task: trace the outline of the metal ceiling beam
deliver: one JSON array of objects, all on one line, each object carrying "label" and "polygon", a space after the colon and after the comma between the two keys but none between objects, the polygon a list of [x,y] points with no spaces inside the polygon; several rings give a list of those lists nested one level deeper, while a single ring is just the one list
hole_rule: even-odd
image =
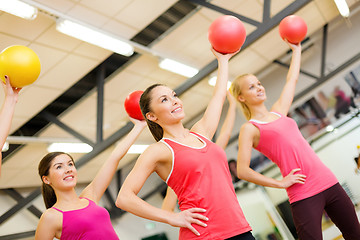
[{"label": "metal ceiling beam", "polygon": [[98,143],[103,141],[103,123],[104,103],[104,94],[105,74],[105,70],[104,66],[101,66],[96,75],[97,91],[97,113],[96,132],[96,142]]},{"label": "metal ceiling beam", "polygon": [[[8,188],[10,189],[5,189],[1,190],[3,191],[11,197],[18,202],[19,202],[25,198],[18,192],[14,189],[12,188]],[[39,209],[32,205],[26,208],[34,215],[38,218],[40,218],[42,214],[42,213]]]},{"label": "metal ceiling beam", "polygon": [[247,17],[234,12],[229,10],[210,3],[204,0],[188,0],[188,1],[201,6],[214,10],[218,12],[226,15],[230,15],[234,16],[238,18],[242,21],[255,26],[257,27],[260,26],[261,23],[257,21]]},{"label": "metal ceiling beam", "polygon": [[79,139],[83,142],[88,144],[92,146],[96,145],[95,144],[94,142],[84,136],[73,129],[59,120],[57,117],[50,113],[46,111],[42,111],[40,115],[45,119],[50,122],[55,124],[62,129],[69,133],[75,137]]},{"label": "metal ceiling beam", "polygon": [[26,198],[24,198],[21,200],[14,206],[7,211],[2,215],[0,217],[0,225],[12,216],[23,208],[25,207],[36,198],[41,194],[41,188],[39,187],[34,191],[29,194]]},{"label": "metal ceiling beam", "polygon": [[321,57],[321,63],[320,76],[323,77],[325,76],[326,58],[327,46],[328,28],[328,24],[326,24],[323,28],[322,48]]},{"label": "metal ceiling beam", "polygon": [[0,236],[0,240],[18,240],[24,238],[33,237],[35,235],[35,231],[29,231],[25,232],[13,234],[5,235],[4,236]]},{"label": "metal ceiling beam", "polygon": [[[300,68],[300,73],[305,75],[316,80],[319,80],[320,77],[313,74],[304,70],[301,70]],[[282,62],[278,60],[274,60],[273,62],[281,66],[288,68],[290,67],[290,65]]]}]

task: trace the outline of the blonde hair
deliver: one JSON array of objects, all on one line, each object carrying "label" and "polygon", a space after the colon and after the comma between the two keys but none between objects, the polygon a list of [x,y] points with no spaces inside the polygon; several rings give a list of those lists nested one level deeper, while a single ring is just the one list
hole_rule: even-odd
[{"label": "blonde hair", "polygon": [[229,90],[230,92],[234,97],[234,98],[238,100],[241,106],[241,109],[246,119],[249,120],[251,119],[251,112],[249,108],[246,104],[247,103],[239,101],[238,97],[241,95],[241,87],[240,85],[242,80],[249,76],[252,76],[252,74],[244,74],[239,76],[232,82],[232,83]]}]

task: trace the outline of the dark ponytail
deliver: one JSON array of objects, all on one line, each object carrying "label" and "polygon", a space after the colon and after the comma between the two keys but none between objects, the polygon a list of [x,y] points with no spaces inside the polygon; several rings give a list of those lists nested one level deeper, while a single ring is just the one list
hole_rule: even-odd
[{"label": "dark ponytail", "polygon": [[55,192],[53,188],[48,184],[44,183],[42,178],[43,176],[47,176],[49,175],[49,171],[51,164],[52,160],[58,156],[64,154],[70,157],[73,162],[73,158],[68,154],[63,152],[51,152],[44,156],[42,160],[40,162],[38,168],[38,172],[42,181],[42,192],[43,198],[46,208],[50,208],[51,207],[55,204],[57,200]]},{"label": "dark ponytail", "polygon": [[162,127],[158,124],[154,122],[149,120],[146,118],[146,114],[151,111],[150,107],[151,99],[152,101],[151,95],[151,91],[155,88],[159,86],[165,86],[162,84],[153,84],[146,89],[141,96],[140,101],[140,107],[143,115],[152,134],[156,141],[160,141],[163,137],[163,131]]}]

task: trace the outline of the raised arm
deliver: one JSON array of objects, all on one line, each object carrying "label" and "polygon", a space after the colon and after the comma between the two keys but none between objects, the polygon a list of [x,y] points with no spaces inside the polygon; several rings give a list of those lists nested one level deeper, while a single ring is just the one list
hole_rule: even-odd
[{"label": "raised arm", "polygon": [[257,172],[250,168],[251,152],[254,140],[257,135],[257,128],[250,123],[245,123],[241,128],[239,136],[239,147],[238,151],[237,172],[239,178],[256,184],[269,187],[280,188],[286,188],[296,183],[305,183],[305,176],[300,174],[294,174],[301,169],[294,169],[285,177],[280,181],[263,175]]},{"label": "raised arm", "polygon": [[118,165],[120,161],[127,152],[131,146],[135,141],[145,127],[147,122],[131,119],[135,124],[133,128],[118,144],[112,152],[109,158],[105,162],[96,175],[94,179],[83,191],[80,196],[89,198],[98,203],[105,191],[109,185],[117,169]]},{"label": "raised arm", "polygon": [[116,206],[124,210],[140,217],[169,224],[176,227],[185,227],[190,229],[195,234],[199,234],[191,224],[196,224],[204,227],[207,225],[199,220],[206,220],[206,217],[198,213],[204,212],[204,209],[194,208],[177,213],[170,212],[150,205],[139,197],[137,195],[143,186],[148,177],[157,169],[156,165],[160,165],[165,161],[160,159],[167,159],[172,156],[170,150],[166,149],[165,145],[159,142],[150,146],[149,148],[144,151],[138,159],[134,167],[125,180],[118,195],[116,202]]},{"label": "raised arm", "polygon": [[216,57],[218,62],[218,72],[217,79],[212,98],[211,99],[202,118],[192,127],[191,131],[197,132],[205,136],[210,139],[212,138],[217,128],[219,122],[222,109],[224,101],[226,96],[228,76],[228,64],[229,60],[235,53],[223,55],[224,54],[219,53],[212,49],[212,51]]},{"label": "raised arm", "polygon": [[232,130],[234,125],[236,114],[236,102],[235,98],[231,95],[229,91],[227,91],[227,100],[228,98],[229,105],[226,117],[220,131],[220,133],[217,139],[216,140],[216,144],[225,149],[227,145],[231,135]]},{"label": "raised arm", "polygon": [[298,80],[300,70],[301,56],[301,47],[300,43],[297,45],[291,44],[287,42],[292,51],[292,56],[290,65],[286,80],[286,82],[279,99],[276,101],[271,110],[274,111],[279,112],[284,115],[287,115],[293,100],[295,92],[296,84]]},{"label": "raised arm", "polygon": [[[13,116],[15,110],[15,106],[18,99],[18,94],[21,89],[22,88],[14,88],[10,85],[10,81],[6,75],[5,77],[6,83],[5,83],[1,81],[4,90],[5,96],[5,100],[1,109],[0,114],[0,145],[1,149],[3,148],[4,144],[9,133]],[[2,155],[0,151],[0,153],[0,176],[1,174],[1,165]]]}]

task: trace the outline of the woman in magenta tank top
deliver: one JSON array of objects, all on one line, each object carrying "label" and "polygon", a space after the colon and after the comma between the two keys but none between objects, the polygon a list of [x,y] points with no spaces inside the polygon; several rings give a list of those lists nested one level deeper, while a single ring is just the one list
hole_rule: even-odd
[{"label": "woman in magenta tank top", "polygon": [[47,210],[42,214],[36,230],[35,239],[42,240],[51,240],[55,238],[63,240],[112,240],[119,239],[112,226],[109,213],[105,208],[99,206],[98,204],[102,196],[109,185],[116,171],[119,162],[142,131],[146,125],[145,121],[140,121],[131,119],[135,125],[128,135],[122,139],[100,169],[91,183],[81,192],[79,197],[75,191],[77,179],[77,172],[73,158],[68,154],[61,152],[53,152],[46,155],[39,163],[39,174],[43,183],[42,188],[42,193]]},{"label": "woman in magenta tank top", "polygon": [[[141,217],[169,224],[176,227],[180,227],[179,239],[208,239],[217,240],[230,239],[255,240],[250,232],[251,228],[247,222],[240,207],[233,187],[225,153],[223,149],[208,139],[212,138],[217,128],[226,94],[226,88],[228,76],[228,61],[233,54],[223,55],[213,51],[218,61],[218,78],[213,95],[203,117],[189,130],[183,126],[182,121],[185,116],[182,103],[173,90],[163,85],[157,84],[151,86],[145,90],[141,97],[140,102],[141,109],[150,130],[157,142],[149,146],[141,155],[124,182],[117,198],[116,205],[120,208]],[[176,213],[157,208],[147,203],[137,196],[147,179],[155,171],[175,192],[179,200],[181,212]]]},{"label": "woman in magenta tank top", "polygon": [[[340,230],[345,239],[360,239],[360,227],[353,204],[334,175],[322,162],[303,137],[300,132],[295,121],[290,118],[286,117],[292,102],[300,70],[301,46],[288,43],[293,53],[290,66],[285,85],[279,98],[269,112],[264,104],[266,98],[265,89],[254,75],[248,74],[240,76],[234,80],[230,88],[231,93],[240,103],[244,114],[248,121],[240,128],[237,170],[239,178],[264,186],[286,189],[291,206],[294,221],[299,239],[304,240],[317,240],[322,239],[321,219],[324,210]],[[279,181],[260,174],[249,167],[252,148],[256,149],[276,163],[282,173],[283,179]]]}]

